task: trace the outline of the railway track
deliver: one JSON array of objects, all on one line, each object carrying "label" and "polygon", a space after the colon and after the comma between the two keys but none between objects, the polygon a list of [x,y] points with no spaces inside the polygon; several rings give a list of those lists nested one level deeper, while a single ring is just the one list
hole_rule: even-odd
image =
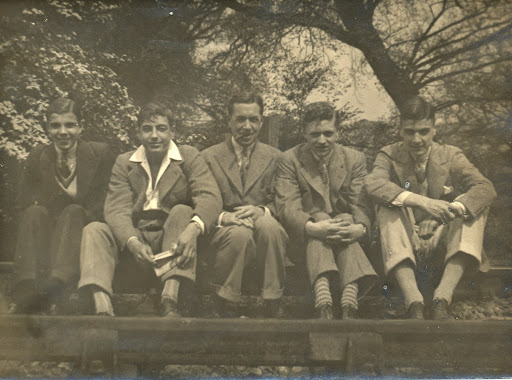
[{"label": "railway track", "polygon": [[411,367],[423,370],[425,374],[435,375],[446,369],[451,369],[458,375],[468,375],[492,369],[492,375],[512,375],[512,321],[444,321],[376,320],[322,321],[318,320],[199,319],[191,318],[171,320],[154,317],[34,316],[0,316],[0,358],[4,360],[37,361],[67,361],[79,363],[82,370],[86,371],[91,362],[101,360],[108,372],[114,374],[126,363],[142,366],[157,364],[176,364],[235,365],[257,366],[261,365],[324,366],[340,373],[372,373],[378,375],[393,373],[393,369],[399,367]]},{"label": "railway track", "polygon": [[[228,319],[187,318],[172,320],[138,314],[134,316],[104,317],[73,315],[59,316],[0,315],[0,360],[74,362],[84,375],[90,372],[92,363],[99,363],[108,375],[126,376],[126,364],[143,368],[167,364],[183,364],[266,366],[293,366],[320,367],[337,373],[354,374],[394,375],[397,368],[415,368],[425,375],[438,376],[446,371],[457,376],[480,374],[512,375],[512,320],[442,321],[427,321],[370,319],[323,321],[311,319],[264,320],[260,319]],[[510,286],[511,270],[501,266],[487,277],[487,291],[498,292]],[[146,310],[152,307],[148,297],[140,296],[146,299]]]}]

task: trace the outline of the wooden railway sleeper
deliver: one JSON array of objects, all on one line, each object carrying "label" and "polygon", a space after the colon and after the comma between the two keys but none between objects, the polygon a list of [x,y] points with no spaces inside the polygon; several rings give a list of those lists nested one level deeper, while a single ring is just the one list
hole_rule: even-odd
[{"label": "wooden railway sleeper", "polygon": [[88,328],[83,331],[81,348],[80,367],[82,373],[92,375],[104,375],[108,374],[113,375],[117,374],[118,368],[118,331],[111,329],[100,329]]},{"label": "wooden railway sleeper", "polygon": [[370,370],[378,375],[382,374],[384,363],[383,340],[382,335],[375,333],[340,333],[318,332],[311,332],[309,335],[309,358],[313,365],[323,365],[333,369],[336,368],[345,372],[350,373]]}]

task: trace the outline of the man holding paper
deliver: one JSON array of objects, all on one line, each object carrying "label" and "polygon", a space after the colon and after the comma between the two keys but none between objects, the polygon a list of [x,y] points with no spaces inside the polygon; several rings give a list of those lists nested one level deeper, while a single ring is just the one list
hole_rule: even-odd
[{"label": "man holding paper", "polygon": [[[81,276],[79,288],[93,296],[96,314],[114,315],[110,297],[112,293],[112,281],[116,265],[119,261],[134,260],[139,266],[156,268],[162,283],[160,314],[166,317],[180,317],[178,306],[179,283],[187,279],[195,282],[197,237],[207,233],[214,224],[221,210],[221,197],[216,183],[204,160],[195,148],[184,145],[178,148],[174,142],[174,124],[171,111],[161,104],[151,103],[141,109],[138,119],[139,126],[138,135],[142,145],[137,149],[119,156],[114,166],[105,203],[105,223],[92,223],[84,230],[81,249]],[[178,257],[170,262],[165,270],[159,272],[154,255],[167,250]]]}]

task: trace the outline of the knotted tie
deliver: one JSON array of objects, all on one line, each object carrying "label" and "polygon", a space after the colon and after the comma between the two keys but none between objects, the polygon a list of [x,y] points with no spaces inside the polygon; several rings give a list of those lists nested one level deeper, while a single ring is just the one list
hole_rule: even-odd
[{"label": "knotted tie", "polygon": [[240,164],[239,162],[240,168],[240,172],[242,183],[245,187],[245,181],[246,179],[249,166],[249,151],[248,147],[244,147],[240,155]]},{"label": "knotted tie", "polygon": [[68,164],[68,153],[63,151],[59,160],[57,168],[58,180],[66,189],[72,181],[74,177],[74,176]]},{"label": "knotted tie", "polygon": [[424,182],[426,178],[426,168],[428,159],[428,155],[424,155],[424,156],[418,158],[415,163],[414,171],[417,179],[420,184]]},{"label": "knotted tie", "polygon": [[324,159],[319,159],[318,162],[318,169],[321,175],[322,181],[325,184],[329,183],[328,182],[328,176],[327,167],[326,163]]}]

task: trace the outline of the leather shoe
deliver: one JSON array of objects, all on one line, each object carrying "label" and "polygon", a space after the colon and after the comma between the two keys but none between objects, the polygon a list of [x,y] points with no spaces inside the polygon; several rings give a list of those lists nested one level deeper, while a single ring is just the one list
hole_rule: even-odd
[{"label": "leather shoe", "polygon": [[332,306],[328,304],[324,304],[322,305],[321,305],[315,309],[316,317],[317,318],[319,319],[330,320],[334,319],[332,312]]},{"label": "leather shoe", "polygon": [[410,319],[424,319],[424,304],[421,302],[416,301],[412,303],[409,307],[407,311],[407,318]]},{"label": "leather shoe", "polygon": [[179,313],[178,308],[177,302],[167,297],[163,297],[161,300],[160,307],[160,313],[162,317],[171,318],[181,318],[181,314]]},{"label": "leather shoe", "polygon": [[432,306],[432,319],[435,320],[447,320],[452,319],[451,315],[449,313],[449,308],[448,301],[444,299],[435,299]]},{"label": "leather shoe", "polygon": [[343,306],[341,310],[341,318],[342,320],[355,319],[357,318],[357,309],[351,306]]},{"label": "leather shoe", "polygon": [[227,300],[215,294],[214,303],[214,307],[213,318],[239,318],[240,316],[238,310],[238,305],[233,302]]}]

